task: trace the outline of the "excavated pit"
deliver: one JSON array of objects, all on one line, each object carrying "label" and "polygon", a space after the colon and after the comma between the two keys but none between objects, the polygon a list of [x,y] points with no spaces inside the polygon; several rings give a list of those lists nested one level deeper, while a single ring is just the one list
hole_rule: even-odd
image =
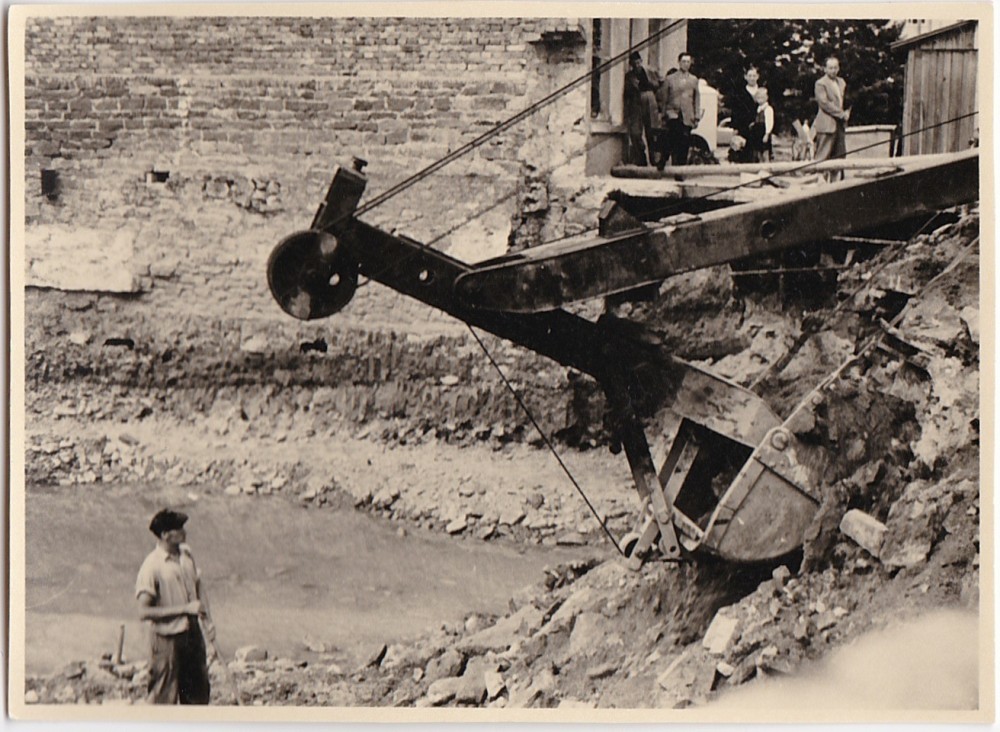
[{"label": "excavated pit", "polygon": [[[174,496],[203,492],[214,500],[249,501],[276,495],[311,510],[372,512],[402,527],[447,534],[457,541],[573,547],[585,542],[602,548],[600,558],[550,566],[542,580],[512,595],[506,611],[474,611],[414,640],[394,641],[361,662],[238,661],[230,665],[245,703],[532,707],[573,706],[681,708],[704,703],[750,681],[789,673],[891,619],[941,607],[978,606],[979,440],[978,212],[974,208],[918,237],[904,252],[887,250],[839,274],[831,291],[806,297],[763,280],[758,288],[720,267],[667,280],[653,303],[618,303],[616,311],[654,329],[672,351],[758,391],[781,417],[876,334],[887,343],[833,383],[813,425],[796,436],[824,447],[831,461],[822,501],[801,551],[769,565],[738,566],[708,560],[680,566],[654,561],[631,573],[604,542],[600,528],[537,443],[537,436],[469,339],[453,329],[422,335],[357,327],[194,318],[158,318],[156,312],[121,297],[29,291],[27,299],[27,483],[70,491],[79,483],[121,487],[143,481],[173,486]],[[623,457],[609,455],[602,397],[589,380],[495,340],[489,347],[563,452],[615,532],[629,530],[637,504]],[[27,683],[41,701],[137,699],[143,675],[87,663]],[[862,510],[883,525],[885,537],[873,553],[849,537],[841,523],[850,509]],[[217,672],[216,702],[231,702],[232,690]]]}]

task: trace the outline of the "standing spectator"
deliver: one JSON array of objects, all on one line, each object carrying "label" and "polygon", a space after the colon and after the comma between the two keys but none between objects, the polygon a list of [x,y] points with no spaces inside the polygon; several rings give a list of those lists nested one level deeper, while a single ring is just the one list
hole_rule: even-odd
[{"label": "standing spectator", "polygon": [[691,54],[684,52],[678,56],[678,72],[666,76],[657,93],[657,98],[666,129],[665,140],[660,143],[662,155],[656,166],[661,170],[666,164],[668,154],[672,165],[686,165],[690,143],[690,135],[701,119],[700,98],[698,87],[700,80],[690,72],[693,61]]},{"label": "standing spectator", "polygon": [[[819,108],[813,127],[816,134],[816,148],[814,160],[819,161],[846,157],[846,126],[850,116],[850,109],[845,109],[844,105],[846,82],[839,75],[839,60],[835,57],[828,57],[824,65],[824,75],[815,82],[815,97]],[[829,171],[825,177],[832,182],[843,178],[843,171]]]},{"label": "standing spectator", "polygon": [[774,125],[774,111],[768,100],[768,90],[764,87],[758,87],[755,93],[756,110],[754,121],[750,129],[748,148],[752,151],[752,162],[770,162],[772,158],[772,136]]},{"label": "standing spectator", "polygon": [[733,130],[744,141],[743,148],[730,150],[729,161],[736,163],[753,162],[753,150],[747,143],[751,136],[751,128],[756,119],[758,106],[755,95],[759,87],[759,71],[756,67],[751,65],[746,69],[743,79],[745,83],[737,86],[728,101],[731,109],[731,122]]},{"label": "standing spectator", "polygon": [[214,633],[194,559],[186,543],[184,525],[188,518],[185,514],[164,509],[154,516],[148,528],[157,538],[157,544],[141,565],[136,582],[136,592],[140,618],[149,623],[151,652],[148,700],[155,704],[209,704],[210,686],[205,640],[213,641]]},{"label": "standing spectator", "polygon": [[628,136],[627,164],[643,166],[648,165],[646,150],[648,145],[650,162],[653,158],[655,148],[654,129],[661,127],[655,93],[660,84],[655,72],[645,69],[639,52],[632,52],[629,61],[630,67],[625,76],[624,110]]}]

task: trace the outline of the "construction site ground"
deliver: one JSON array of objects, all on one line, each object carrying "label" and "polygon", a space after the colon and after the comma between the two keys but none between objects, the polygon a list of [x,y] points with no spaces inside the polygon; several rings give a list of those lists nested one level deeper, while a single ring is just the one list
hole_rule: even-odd
[{"label": "construction site ground", "polygon": [[[102,357],[101,303],[66,311],[42,298],[33,301],[26,336],[29,369],[26,439],[28,702],[128,704],[141,702],[147,673],[131,589],[137,566],[152,544],[143,522],[162,504],[190,512],[190,541],[201,563],[227,666],[213,665],[213,702],[259,705],[660,708],[857,708],[976,709],[979,704],[979,357],[978,210],[962,209],[934,223],[906,246],[891,247],[817,280],[735,277],[727,266],[668,280],[654,302],[625,306],[622,313],[654,329],[673,352],[756,389],[782,417],[830,373],[874,338],[887,345],[831,387],[831,408],[808,434],[837,454],[836,471],[801,551],[768,565],[735,565],[702,557],[679,563],[652,560],[631,572],[552,456],[525,425],[497,410],[476,424],[408,414],[374,413],[330,423],[308,406],[321,402],[318,390],[297,405],[294,389],[267,393],[267,379],[296,379],[280,362],[206,397],[197,385],[168,399],[144,381],[148,362],[166,363],[164,344],[131,350],[132,371]],[[600,414],[600,400],[585,388],[510,358],[527,392],[577,394],[571,418],[546,411],[547,423],[564,428],[556,447],[613,535],[631,530],[638,506],[625,457],[612,454],[598,418],[582,429],[583,414]],[[432,377],[442,389],[459,390],[491,372],[465,372],[460,366]],[[853,510],[869,517],[867,535],[843,520]],[[126,625],[124,658],[112,659],[119,625]],[[186,369],[175,348],[169,368]],[[871,679],[899,678],[898,688]]]}]

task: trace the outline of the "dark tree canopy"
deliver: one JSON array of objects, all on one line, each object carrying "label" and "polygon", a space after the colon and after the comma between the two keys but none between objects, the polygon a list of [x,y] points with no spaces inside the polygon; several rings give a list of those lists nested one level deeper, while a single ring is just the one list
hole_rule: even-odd
[{"label": "dark tree canopy", "polygon": [[851,125],[900,123],[902,117],[905,55],[890,53],[889,45],[900,37],[901,23],[885,20],[696,19],[688,22],[688,48],[695,58],[695,72],[723,94],[721,106],[725,107],[725,95],[743,84],[743,70],[750,65],[756,65],[761,75],[760,85],[767,87],[779,128],[788,128],[795,119],[812,121],[816,113],[814,86],[827,56],[834,55],[840,60],[841,75],[847,82],[847,106],[852,107]]}]

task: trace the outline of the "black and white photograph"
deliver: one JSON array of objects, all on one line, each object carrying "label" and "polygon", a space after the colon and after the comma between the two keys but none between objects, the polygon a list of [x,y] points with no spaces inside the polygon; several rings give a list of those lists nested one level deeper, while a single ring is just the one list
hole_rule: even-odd
[{"label": "black and white photograph", "polygon": [[989,722],[995,718],[992,475],[993,232],[993,12],[991,4],[805,5],[615,4],[22,5],[9,7],[10,179],[10,421],[8,711],[15,719],[101,721],[707,722]]}]

